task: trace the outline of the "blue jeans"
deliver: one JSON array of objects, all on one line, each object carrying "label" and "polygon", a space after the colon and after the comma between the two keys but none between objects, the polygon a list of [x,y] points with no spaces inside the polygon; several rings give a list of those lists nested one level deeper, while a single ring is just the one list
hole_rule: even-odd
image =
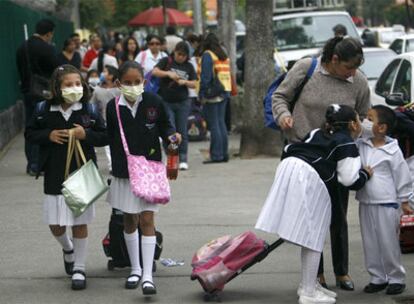
[{"label": "blue jeans", "polygon": [[210,141],[210,156],[211,160],[216,161],[220,161],[228,159],[228,141],[227,130],[225,120],[225,113],[226,109],[227,99],[224,99],[223,101],[215,103],[206,103],[203,108],[204,113],[211,136]]},{"label": "blue jeans", "polygon": [[188,136],[187,123],[191,108],[191,103],[189,99],[186,100],[178,103],[173,103],[165,102],[166,107],[170,121],[175,128],[177,132],[181,134],[182,138],[182,141],[179,147],[179,162],[187,162],[188,142]]},{"label": "blue jeans", "polygon": [[[37,172],[38,168],[39,146],[31,143],[25,139],[25,154],[27,161],[27,165],[26,170],[27,174],[29,171]],[[25,117],[26,126],[31,119],[33,115],[38,100],[29,94],[24,94]]]}]

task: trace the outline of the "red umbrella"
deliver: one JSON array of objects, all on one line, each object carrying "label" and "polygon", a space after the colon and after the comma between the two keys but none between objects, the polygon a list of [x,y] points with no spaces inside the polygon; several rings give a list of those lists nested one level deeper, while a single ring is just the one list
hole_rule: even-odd
[{"label": "red umbrella", "polygon": [[[162,26],[164,21],[163,10],[162,6],[155,8],[151,8],[140,13],[130,20],[128,23],[129,26]],[[168,25],[173,25],[190,26],[193,24],[193,20],[181,11],[174,9],[170,8],[166,8],[166,12],[168,17]]]}]

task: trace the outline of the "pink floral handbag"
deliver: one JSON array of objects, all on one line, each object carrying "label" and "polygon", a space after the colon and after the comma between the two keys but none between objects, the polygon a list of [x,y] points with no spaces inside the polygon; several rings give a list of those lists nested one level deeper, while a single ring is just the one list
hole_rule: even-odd
[{"label": "pink floral handbag", "polygon": [[119,108],[119,97],[117,97],[115,103],[120,132],[121,137],[125,153],[127,158],[130,186],[133,193],[136,196],[143,199],[149,203],[158,204],[165,204],[169,202],[171,195],[169,183],[167,177],[165,165],[161,162],[157,161],[149,161],[144,156],[134,155],[130,154],[123,129]]}]

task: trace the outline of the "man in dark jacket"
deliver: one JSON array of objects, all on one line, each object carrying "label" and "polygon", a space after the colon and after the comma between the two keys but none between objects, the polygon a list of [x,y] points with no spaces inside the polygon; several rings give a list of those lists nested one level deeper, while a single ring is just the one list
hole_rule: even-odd
[{"label": "man in dark jacket", "polygon": [[[26,41],[24,41],[17,51],[16,54],[17,67],[20,75],[21,83],[21,91],[24,97],[26,124],[30,120],[36,105],[36,103],[44,99],[42,96],[35,96],[31,90],[31,82],[35,74],[50,80],[52,73],[57,66],[57,60],[55,47],[50,44],[53,37],[55,25],[50,19],[41,19],[36,25],[36,32]],[[25,152],[27,160],[26,172],[30,175],[34,175],[37,171],[38,151],[39,149],[37,145],[33,145],[26,141],[25,144]]]}]

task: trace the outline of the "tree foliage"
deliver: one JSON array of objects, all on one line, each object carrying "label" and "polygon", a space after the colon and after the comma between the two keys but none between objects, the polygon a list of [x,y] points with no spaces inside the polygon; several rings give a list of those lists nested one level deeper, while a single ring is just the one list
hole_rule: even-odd
[{"label": "tree foliage", "polygon": [[79,11],[81,22],[81,27],[83,28],[94,29],[99,26],[108,24],[111,18],[113,13],[110,6],[108,1],[94,0],[80,0],[79,5]]}]

